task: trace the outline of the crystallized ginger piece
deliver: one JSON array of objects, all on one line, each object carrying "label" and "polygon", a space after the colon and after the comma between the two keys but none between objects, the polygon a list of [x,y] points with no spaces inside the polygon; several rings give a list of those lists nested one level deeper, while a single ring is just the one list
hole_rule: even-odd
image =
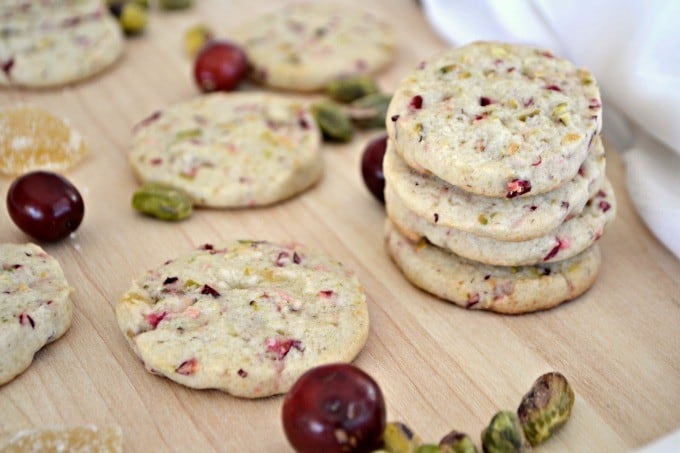
[{"label": "crystallized ginger piece", "polygon": [[23,106],[5,109],[0,112],[0,173],[11,175],[19,175],[33,170],[42,169],[56,171],[63,171],[74,165],[83,158],[87,151],[87,146],[81,135],[66,121],[40,108]]},{"label": "crystallized ginger piece", "polygon": [[63,429],[41,429],[21,431],[14,436],[7,444],[0,447],[0,453],[23,453],[32,452],[49,453],[66,452],[117,453],[122,452],[122,432],[119,427],[111,428],[100,428],[90,425]]}]

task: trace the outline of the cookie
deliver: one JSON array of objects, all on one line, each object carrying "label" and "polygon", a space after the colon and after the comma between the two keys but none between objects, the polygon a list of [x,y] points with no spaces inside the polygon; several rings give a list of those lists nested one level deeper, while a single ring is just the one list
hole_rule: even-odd
[{"label": "cookie", "polygon": [[253,75],[256,80],[271,87],[297,91],[311,91],[323,89],[332,81],[345,76],[375,73],[388,64],[393,58],[395,46],[395,38],[389,25],[370,14],[337,6],[309,2],[288,5],[247,22],[231,33],[229,37],[242,45],[253,68]]},{"label": "cookie", "polygon": [[551,308],[581,295],[594,283],[601,265],[599,246],[595,245],[576,256],[560,262],[531,266],[508,267],[486,265],[460,257],[441,248],[431,245],[425,240],[414,242],[408,240],[387,220],[386,227],[386,248],[396,265],[411,283],[430,293],[464,308],[484,310],[508,314],[521,314]]},{"label": "cookie", "polygon": [[155,113],[135,127],[129,158],[132,168],[140,180],[167,184],[183,190],[192,197],[196,205],[215,207],[241,207],[265,205],[284,200],[307,189],[322,177],[323,169],[320,133],[307,107],[300,101],[278,95],[254,92],[206,94]]},{"label": "cookie", "polygon": [[104,12],[102,0],[74,0],[52,1],[28,1],[24,0],[19,2],[5,1],[0,5],[0,36],[6,37],[10,35],[38,30],[48,30],[76,25],[78,21],[86,20],[93,15],[100,15]]},{"label": "cookie", "polygon": [[9,15],[2,27],[4,32],[0,37],[0,85],[32,87],[48,87],[64,85],[84,79],[100,72],[114,63],[122,54],[124,46],[123,36],[117,21],[108,14],[105,6],[101,1],[93,11],[91,2],[74,2],[58,9],[49,8],[7,13],[2,16]]},{"label": "cookie", "polygon": [[35,244],[0,244],[0,385],[8,382],[25,370],[31,364],[34,354],[45,345],[61,337],[70,326],[72,318],[72,304],[69,297],[72,290],[66,280],[61,268],[56,260]]},{"label": "cookie", "polygon": [[562,224],[548,235],[522,242],[509,242],[477,236],[463,231],[432,223],[409,210],[389,189],[385,191],[387,213],[389,217],[402,234],[415,242],[424,237],[434,245],[445,248],[462,257],[482,263],[500,266],[509,266],[530,265],[560,261],[573,257],[589,247],[602,236],[604,229],[615,218],[616,204],[614,193],[610,183],[606,180],[604,185],[588,203],[582,212]]},{"label": "cookie", "polygon": [[129,344],[150,371],[192,388],[213,388],[241,397],[256,398],[285,392],[303,372],[319,364],[352,361],[368,339],[369,320],[364,290],[354,275],[339,263],[298,244],[280,245],[262,241],[235,241],[221,245],[205,245],[146,273],[123,296],[115,309],[119,326]]},{"label": "cookie", "polygon": [[555,57],[549,52],[526,46],[487,42],[479,42],[442,52],[423,62],[400,83],[389,106],[386,121],[388,135],[395,143],[395,149],[409,165],[421,172],[429,172],[466,191],[491,197],[512,198],[522,195],[535,195],[554,190],[574,178],[602,124],[600,93],[594,77],[585,69],[579,69],[567,60]]},{"label": "cookie", "polygon": [[389,140],[383,164],[387,190],[391,190],[409,210],[432,223],[444,227],[456,229],[478,236],[504,241],[524,241],[550,234],[570,216],[578,214],[584,207],[588,199],[595,195],[602,183],[605,171],[605,151],[599,136],[593,144],[592,150],[574,178],[556,190],[540,195],[511,199],[488,197],[472,194],[449,184],[433,175],[423,175],[410,168],[395,151],[393,141]]}]

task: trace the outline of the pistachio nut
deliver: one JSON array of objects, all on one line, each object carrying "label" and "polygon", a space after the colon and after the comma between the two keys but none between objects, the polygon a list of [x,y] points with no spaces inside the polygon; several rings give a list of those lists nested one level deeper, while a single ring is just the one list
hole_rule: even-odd
[{"label": "pistachio nut", "polygon": [[454,430],[445,435],[440,441],[439,446],[442,453],[479,453],[472,439],[467,434]]},{"label": "pistachio nut", "polygon": [[517,413],[525,435],[530,444],[534,446],[543,442],[568,421],[575,399],[574,393],[566,378],[558,372],[550,372],[539,377],[534,383],[530,390],[523,398],[518,408]]},{"label": "pistachio nut", "polygon": [[349,117],[339,104],[329,101],[322,101],[311,106],[311,111],[314,118],[325,137],[332,141],[343,142],[347,142],[351,140],[353,136],[353,125]]},{"label": "pistachio nut", "polygon": [[184,48],[186,55],[192,58],[196,56],[206,43],[214,37],[214,34],[210,28],[203,24],[196,24],[186,30],[183,38]]},{"label": "pistachio nut", "polygon": [[127,35],[133,35],[142,33],[146,28],[148,21],[148,14],[145,8],[134,2],[126,2],[121,5],[118,15],[114,11],[114,14],[117,18],[123,32]]},{"label": "pistachio nut", "polygon": [[168,185],[156,183],[146,183],[134,193],[132,199],[132,207],[136,210],[143,213],[162,220],[175,221],[185,219],[191,215],[193,208],[193,204],[191,199],[188,194],[181,190]]},{"label": "pistachio nut", "polygon": [[350,117],[357,126],[361,128],[384,128],[387,110],[391,100],[391,95],[377,92],[362,97],[351,102],[347,110]]},{"label": "pistachio nut", "polygon": [[326,88],[326,94],[333,100],[344,103],[348,103],[372,93],[377,93],[379,89],[375,81],[371,77],[363,75],[355,76],[343,77],[331,82]]},{"label": "pistachio nut", "polygon": [[391,453],[414,453],[416,449],[422,442],[421,438],[416,434],[406,425],[400,422],[387,422],[383,435],[384,448]]},{"label": "pistachio nut", "polygon": [[508,411],[499,411],[492,418],[487,428],[482,431],[481,438],[484,452],[489,453],[520,453],[528,451],[529,445],[525,439],[523,430],[518,417],[514,412]]}]

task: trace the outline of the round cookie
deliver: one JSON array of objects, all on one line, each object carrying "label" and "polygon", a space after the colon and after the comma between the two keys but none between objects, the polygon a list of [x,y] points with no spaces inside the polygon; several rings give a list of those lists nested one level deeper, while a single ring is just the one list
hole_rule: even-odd
[{"label": "round cookie", "polygon": [[395,149],[409,165],[421,172],[431,172],[442,179],[467,191],[485,196],[513,198],[525,194],[541,194],[555,189],[574,177],[585,158],[592,141],[601,129],[601,101],[597,83],[591,73],[545,51],[525,46],[488,42],[479,42],[442,52],[423,62],[401,82],[390,103],[386,120],[388,134],[395,143]]},{"label": "round cookie", "polygon": [[102,2],[93,11],[91,2],[62,5],[62,9],[42,9],[30,10],[27,14],[10,12],[4,14],[10,16],[3,26],[4,33],[0,38],[0,85],[14,85],[28,87],[45,87],[58,86],[81,80],[100,72],[115,62],[123,52],[124,42],[120,26],[108,13]]},{"label": "round cookie", "polygon": [[560,226],[567,217],[579,214],[588,200],[596,194],[603,181],[605,172],[605,151],[599,136],[593,144],[591,151],[575,177],[556,190],[544,194],[513,199],[487,197],[469,193],[449,184],[433,175],[423,175],[410,168],[395,151],[393,141],[389,140],[383,164],[387,190],[391,190],[401,200],[405,206],[420,217],[440,226],[459,230],[478,236],[504,241],[524,241],[547,235]]},{"label": "round cookie", "polygon": [[13,34],[38,30],[47,30],[75,25],[79,22],[104,13],[104,6],[101,0],[41,1],[24,1],[18,2],[4,1],[0,6],[0,36],[6,37]]},{"label": "round cookie", "polygon": [[130,164],[140,180],[167,184],[185,190],[193,199],[195,204],[213,207],[241,207],[265,205],[286,199],[310,187],[322,177],[323,165],[320,144],[320,133],[307,107],[298,100],[278,95],[258,92],[239,92],[204,95],[155,113],[135,127],[130,154]]},{"label": "round cookie", "polygon": [[325,363],[350,361],[360,352],[368,337],[369,321],[364,289],[354,275],[339,263],[298,244],[280,245],[262,241],[235,241],[221,245],[205,245],[168,262],[135,281],[116,306],[116,314],[120,328],[129,344],[150,371],[189,387],[218,389],[239,397],[256,398],[286,392],[299,376],[310,368]]},{"label": "round cookie", "polygon": [[499,266],[511,266],[530,265],[560,261],[573,257],[589,247],[602,236],[604,229],[615,217],[616,203],[612,185],[606,180],[602,187],[588,203],[582,212],[562,224],[548,235],[522,242],[508,242],[477,236],[463,231],[432,223],[406,208],[399,198],[389,189],[385,191],[387,213],[389,217],[402,234],[415,242],[424,237],[432,244],[449,250],[462,257],[482,263]]},{"label": "round cookie", "polygon": [[28,368],[32,361],[35,353],[45,345],[61,337],[70,326],[72,318],[72,304],[69,297],[72,290],[68,284],[58,262],[41,248],[33,244],[5,244],[0,245],[0,385],[8,382]]},{"label": "round cookie", "polygon": [[468,260],[430,244],[425,240],[414,243],[401,234],[388,220],[386,224],[386,247],[393,261],[411,283],[430,293],[465,308],[484,310],[507,314],[519,314],[548,309],[579,296],[592,286],[599,272],[601,261],[599,247],[595,245],[576,256],[564,261],[534,266],[508,267],[487,265]]},{"label": "round cookie", "polygon": [[247,22],[231,33],[230,37],[243,46],[253,69],[254,78],[271,87],[300,91],[311,91],[323,89],[332,81],[343,76],[374,73],[386,66],[393,58],[395,43],[394,36],[389,26],[371,14],[331,5],[308,2],[288,5]]}]

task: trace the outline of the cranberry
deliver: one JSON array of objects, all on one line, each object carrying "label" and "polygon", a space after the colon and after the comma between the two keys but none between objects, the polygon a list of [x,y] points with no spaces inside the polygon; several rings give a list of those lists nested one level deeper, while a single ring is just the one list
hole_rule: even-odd
[{"label": "cranberry", "polygon": [[196,82],[202,91],[206,92],[219,91],[229,91],[234,90],[247,75],[249,68],[247,58],[243,50],[236,45],[225,41],[212,41],[205,45],[196,57],[194,68],[194,75]]},{"label": "cranberry", "polygon": [[356,452],[371,451],[379,446],[386,421],[386,410],[382,393],[377,383],[365,372],[350,364],[330,364],[313,368],[301,376],[285,396],[282,409],[282,420],[285,433],[292,446],[300,453],[315,452]]},{"label": "cranberry", "polygon": [[531,191],[531,182],[527,180],[513,179],[507,183],[507,191],[506,198],[513,198],[517,196],[522,195]]},{"label": "cranberry", "polygon": [[11,184],[7,196],[7,205],[10,216],[16,225],[27,234],[39,240],[46,241],[54,241],[64,238],[77,229],[84,217],[84,203],[76,187],[63,177],[55,173],[43,171],[36,171],[25,174],[17,179]]},{"label": "cranberry", "polygon": [[387,136],[385,135],[374,139],[368,143],[362,155],[361,168],[363,179],[365,184],[371,193],[380,201],[384,203],[384,196],[385,180],[382,165],[387,143]]}]

